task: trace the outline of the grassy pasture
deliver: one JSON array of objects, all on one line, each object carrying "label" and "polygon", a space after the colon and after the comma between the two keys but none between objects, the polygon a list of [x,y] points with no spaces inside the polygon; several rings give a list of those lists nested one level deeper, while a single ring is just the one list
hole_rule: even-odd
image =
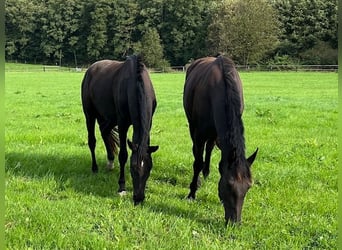
[{"label": "grassy pasture", "polygon": [[245,127],[246,149],[248,157],[259,146],[259,154],[253,166],[254,185],[247,194],[242,215],[243,225],[224,227],[224,211],[218,200],[217,189],[219,174],[216,167],[220,156],[218,149],[213,150],[211,173],[197,193],[197,201],[190,202],[185,199],[192,176],[192,165],[191,142],[182,105],[184,74],[151,74],[158,101],[158,105],[153,121],[151,144],[161,146],[154,156],[154,165],[146,192],[146,199],[143,205],[134,207],[132,201],[132,186],[128,165],[126,175],[128,195],[122,198],[117,194],[118,162],[114,171],[108,173],[104,168],[106,162],[104,147],[97,130],[97,155],[100,171],[95,175],[91,173],[86,131],[80,100],[80,83],[84,73],[56,72],[29,72],[21,73],[7,72],[6,77],[5,108],[6,112],[5,135],[6,210],[5,223],[6,249],[330,249],[337,249],[337,73],[273,72],[242,72],[241,77],[244,85],[245,109],[243,117]]}]

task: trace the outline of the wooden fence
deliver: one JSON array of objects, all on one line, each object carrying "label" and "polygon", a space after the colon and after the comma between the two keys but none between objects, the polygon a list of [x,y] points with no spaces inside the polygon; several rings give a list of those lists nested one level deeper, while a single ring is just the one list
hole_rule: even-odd
[{"label": "wooden fence", "polygon": [[[325,71],[338,72],[338,65],[246,65],[248,66],[237,65],[237,69],[240,71]],[[5,72],[42,72],[61,71],[66,72],[64,71],[75,72],[85,72],[88,67],[63,67],[51,65],[29,65],[28,63],[27,68],[25,65],[18,67],[5,67]],[[152,73],[179,72],[186,72],[186,66],[172,66],[167,68],[149,68],[149,71]]]}]

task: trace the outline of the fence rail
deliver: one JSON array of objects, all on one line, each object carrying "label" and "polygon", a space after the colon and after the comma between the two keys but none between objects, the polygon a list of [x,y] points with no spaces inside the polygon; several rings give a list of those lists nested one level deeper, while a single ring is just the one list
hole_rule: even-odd
[{"label": "fence rail", "polygon": [[[236,66],[239,71],[334,71],[338,71],[338,65],[248,65],[246,66],[242,65],[238,65]],[[187,67],[185,66],[171,66],[173,67],[165,68],[149,68],[150,72],[156,73],[169,72],[185,72]]]},{"label": "fence rail", "polygon": [[[245,66],[241,65],[237,65],[237,69],[240,71],[317,71],[338,72],[338,65],[249,65]],[[31,65],[16,67],[10,67],[12,66],[7,67],[5,66],[5,72],[43,72],[60,71],[81,72],[85,72],[87,68],[85,67],[82,68],[78,67],[63,67],[51,65]],[[149,71],[153,73],[178,72],[185,72],[187,67],[185,66],[173,66],[165,68],[149,68]]]},{"label": "fence rail", "polygon": [[245,70],[250,71],[248,70],[255,71],[338,71],[338,65],[249,65],[245,66],[239,65],[237,66],[238,70]]},{"label": "fence rail", "polygon": [[45,65],[43,65],[43,69],[44,73],[46,71],[54,70],[58,71],[62,68],[59,66]]},{"label": "fence rail", "polygon": [[28,66],[23,65],[16,67],[10,67],[12,66],[6,67],[6,64],[5,67],[5,72],[84,72],[88,69],[86,68],[65,67],[50,65],[26,65]]}]

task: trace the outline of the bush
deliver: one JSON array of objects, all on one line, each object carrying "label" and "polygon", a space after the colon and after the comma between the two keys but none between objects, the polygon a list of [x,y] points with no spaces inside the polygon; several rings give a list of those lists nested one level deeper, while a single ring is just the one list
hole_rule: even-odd
[{"label": "bush", "polygon": [[331,47],[329,43],[321,41],[319,41],[315,46],[311,48],[300,54],[300,57],[304,64],[315,65],[337,65],[338,63],[338,50]]},{"label": "bush", "polygon": [[296,68],[296,64],[297,66],[299,64],[298,60],[297,60],[293,58],[288,55],[280,55],[276,54],[274,58],[268,61],[268,68],[272,69],[283,70],[292,70]]}]

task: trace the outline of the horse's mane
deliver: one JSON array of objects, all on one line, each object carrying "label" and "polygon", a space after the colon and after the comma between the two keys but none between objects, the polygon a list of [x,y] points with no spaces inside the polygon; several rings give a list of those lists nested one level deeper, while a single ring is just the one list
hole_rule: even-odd
[{"label": "horse's mane", "polygon": [[245,155],[244,127],[242,120],[241,108],[242,102],[241,98],[240,91],[234,78],[235,74],[237,74],[234,62],[230,59],[226,57],[219,55],[216,60],[218,61],[222,71],[226,91],[225,92],[226,96],[225,111],[226,115],[227,129],[224,140],[230,145],[233,151],[232,153],[236,154],[237,159]]},{"label": "horse's mane", "polygon": [[150,124],[150,120],[147,113],[148,104],[147,103],[147,98],[144,85],[145,84],[142,76],[144,69],[145,71],[145,66],[142,61],[142,57],[139,55],[134,55],[129,57],[133,60],[133,67],[136,67],[135,71],[136,73],[135,80],[136,78],[137,90],[137,94],[139,110],[140,124],[140,132],[139,130],[140,138],[138,150],[138,157],[141,158],[146,153],[148,145],[149,135]]}]

